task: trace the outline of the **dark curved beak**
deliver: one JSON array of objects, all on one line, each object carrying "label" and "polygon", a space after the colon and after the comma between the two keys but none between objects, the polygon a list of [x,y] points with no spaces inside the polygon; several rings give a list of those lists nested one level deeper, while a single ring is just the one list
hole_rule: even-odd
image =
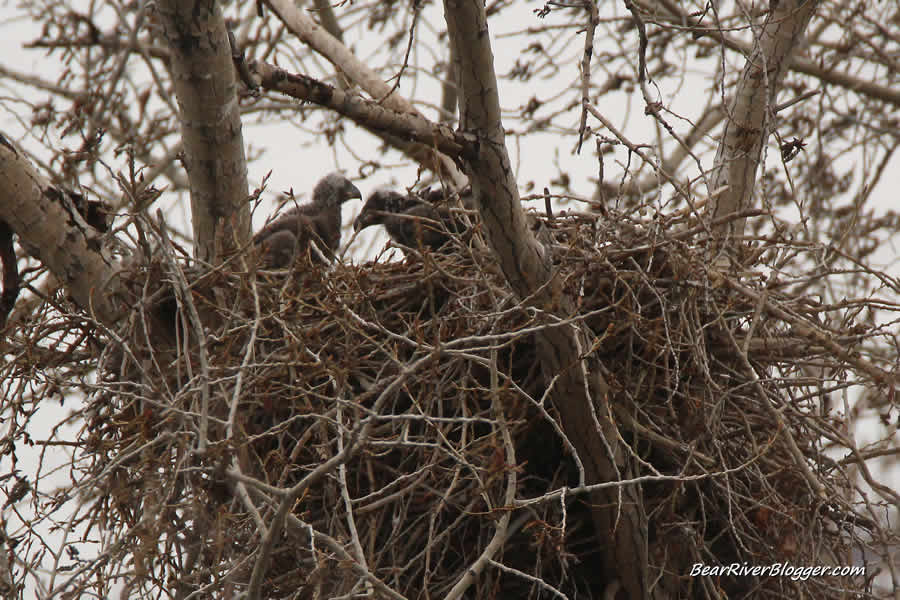
[{"label": "dark curved beak", "polygon": [[353,226],[355,233],[375,223],[373,218],[377,215],[363,207],[363,209],[354,221]]},{"label": "dark curved beak", "polygon": [[359,189],[355,185],[351,184],[347,192],[347,199],[362,199],[362,195]]}]

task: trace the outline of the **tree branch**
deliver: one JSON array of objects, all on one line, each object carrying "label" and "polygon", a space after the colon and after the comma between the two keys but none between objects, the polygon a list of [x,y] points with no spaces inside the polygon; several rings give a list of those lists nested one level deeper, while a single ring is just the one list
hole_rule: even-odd
[{"label": "tree branch", "polygon": [[[804,74],[820,80],[896,106],[900,106],[900,88],[886,86],[832,69],[821,66],[814,61],[803,57],[794,57],[788,68],[792,71]],[[683,23],[699,36],[709,36],[726,47],[747,56],[753,52],[754,47],[742,41],[726,35],[718,29],[701,25],[693,16],[689,15],[673,0],[657,0],[673,17],[673,21],[679,24]],[[790,5],[795,6],[797,2],[791,1]],[[819,0],[811,0],[817,4]]]},{"label": "tree branch", "polygon": [[251,228],[248,195],[247,169],[236,90],[236,80],[227,32],[218,3],[213,0],[159,0],[157,7],[166,40],[171,53],[171,71],[179,107],[186,166],[190,181],[192,218],[196,257],[215,263],[231,250],[241,247],[250,239]]},{"label": "tree branch", "polygon": [[[560,315],[565,318],[577,312],[574,301],[563,294],[561,282],[554,276],[550,256],[528,228],[505,143],[493,56],[484,6],[480,0],[444,0],[444,8],[461,90],[460,115],[461,128],[479,135],[479,157],[466,163],[486,236],[512,289],[528,304],[542,309],[550,323]],[[538,334],[539,356],[546,381],[553,381],[551,396],[560,416],[563,430],[575,447],[585,469],[586,484],[623,480],[633,475],[609,406],[608,386],[594,360],[588,356],[590,333],[579,324],[567,327],[546,327]],[[631,600],[643,600],[648,595],[647,528],[639,485],[629,485],[599,490],[591,495],[592,511],[606,575],[610,581],[619,577]]]},{"label": "tree branch", "polygon": [[66,196],[35,170],[26,156],[0,133],[0,216],[19,237],[20,243],[31,255],[42,261],[59,280],[65,284],[69,292],[82,309],[107,325],[114,321],[118,312],[115,302],[116,286],[113,282],[117,270],[115,264],[102,254],[101,247],[101,233],[87,224],[71,203],[66,202]]},{"label": "tree branch", "polygon": [[[728,186],[726,192],[714,198],[709,208],[712,219],[741,211],[751,206],[751,198],[763,147],[769,135],[775,107],[774,102],[794,50],[818,4],[818,0],[781,0],[769,14],[749,56],[728,109],[725,127],[709,180],[710,192]],[[733,246],[743,233],[745,218],[724,222],[712,230],[718,248]]]},{"label": "tree branch", "polygon": [[278,67],[259,61],[250,65],[251,72],[260,78],[260,85],[265,89],[275,91],[328,108],[351,119],[359,125],[380,136],[400,140],[408,154],[422,164],[429,164],[434,148],[455,161],[463,157],[474,158],[477,152],[475,136],[454,131],[446,125],[433,123],[421,115],[413,113],[398,113],[375,101],[366,99],[301,74],[292,74]]},{"label": "tree branch", "polygon": [[343,43],[343,33],[338,22],[330,0],[315,0],[314,3],[322,25],[329,34],[342,43]]},{"label": "tree branch", "polygon": [[[385,107],[396,112],[421,115],[407,100],[385,83],[377,73],[357,58],[352,52],[299,9],[289,0],[267,0],[266,4],[272,9],[285,24],[291,32],[330,62],[342,73]],[[432,165],[439,174],[450,178],[454,188],[461,189],[468,183],[466,177],[449,158],[438,153],[435,158],[421,164]]]}]

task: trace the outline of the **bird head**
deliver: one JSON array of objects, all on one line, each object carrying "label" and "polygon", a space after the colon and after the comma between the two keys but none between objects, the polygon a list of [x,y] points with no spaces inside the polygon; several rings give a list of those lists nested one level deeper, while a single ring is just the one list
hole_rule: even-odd
[{"label": "bird head", "polygon": [[402,212],[408,203],[408,198],[392,190],[379,190],[370,195],[358,216],[354,222],[354,231],[358,231],[372,225],[383,224],[386,217],[390,214],[396,214]]},{"label": "bird head", "polygon": [[316,185],[313,191],[312,201],[314,205],[325,207],[332,207],[339,206],[343,203],[351,199],[361,199],[362,195],[360,191],[349,179],[338,173],[331,173],[319,181]]}]

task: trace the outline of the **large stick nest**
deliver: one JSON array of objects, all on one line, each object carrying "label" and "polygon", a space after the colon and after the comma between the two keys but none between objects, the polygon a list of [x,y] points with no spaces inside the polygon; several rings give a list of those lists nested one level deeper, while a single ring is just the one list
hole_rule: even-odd
[{"label": "large stick nest", "polygon": [[[552,404],[534,335],[543,326],[589,327],[595,342],[591,350],[610,386],[613,418],[639,467],[650,536],[650,569],[678,582],[677,597],[839,597],[843,590],[865,588],[860,578],[687,577],[693,563],[766,565],[780,561],[796,565],[847,564],[854,532],[871,525],[842,501],[850,485],[821,453],[820,431],[836,427],[815,409],[824,391],[812,367],[853,368],[849,356],[825,348],[803,323],[822,323],[822,307],[804,297],[791,297],[763,277],[725,278],[691,245],[696,232],[687,214],[641,222],[621,215],[568,214],[542,220],[564,288],[577,300],[579,314],[550,316],[519,301],[471,234],[447,252],[411,252],[403,261],[321,267],[299,260],[291,273],[257,272],[251,252],[215,273],[186,271],[162,242],[157,260],[131,273],[135,310],[103,357],[101,383],[90,404],[91,474],[97,478],[96,521],[128,542],[111,552],[133,552],[139,585],[187,592],[244,589],[261,555],[269,553],[262,588],[265,598],[325,598],[375,589],[377,596],[444,597],[481,558],[489,562],[465,594],[471,598],[554,597],[600,598],[606,587],[585,493],[578,491],[580,471]],[[271,530],[275,513],[294,485],[283,530]],[[831,337],[846,350],[861,339]],[[501,545],[488,547],[501,529]],[[507,502],[511,484],[517,502]]]}]

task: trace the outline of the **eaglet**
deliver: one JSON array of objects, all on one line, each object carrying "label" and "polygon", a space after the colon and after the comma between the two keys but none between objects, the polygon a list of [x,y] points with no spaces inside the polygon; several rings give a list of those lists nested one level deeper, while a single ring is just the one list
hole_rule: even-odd
[{"label": "eaglet", "polygon": [[358,231],[372,225],[382,224],[394,242],[407,247],[437,249],[449,241],[451,233],[458,233],[464,230],[464,224],[454,217],[446,207],[438,207],[431,203],[442,198],[442,193],[438,191],[425,192],[424,197],[414,194],[404,195],[392,190],[378,190],[369,197],[354,223],[354,230]]},{"label": "eaglet", "polygon": [[311,202],[292,209],[273,222],[267,225],[254,236],[253,243],[262,250],[263,264],[269,268],[285,268],[291,265],[297,256],[308,255],[313,261],[322,262],[322,258],[332,261],[340,243],[341,215],[341,206],[346,200],[362,198],[360,191],[350,180],[337,173],[332,173],[320,180],[313,189]]}]

